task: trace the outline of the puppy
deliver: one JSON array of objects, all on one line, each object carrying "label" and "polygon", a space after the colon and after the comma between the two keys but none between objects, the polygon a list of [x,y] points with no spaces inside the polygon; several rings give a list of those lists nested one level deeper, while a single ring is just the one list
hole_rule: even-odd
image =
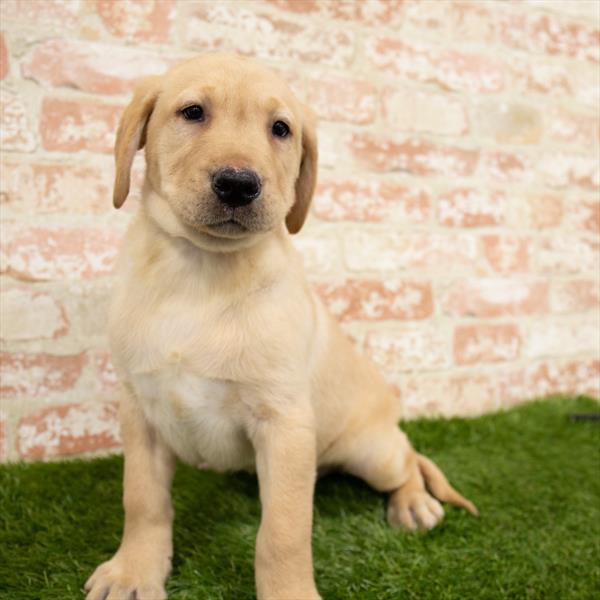
[{"label": "puppy", "polygon": [[177,66],[165,75],[143,80],[123,115],[117,135],[114,206],[120,208],[129,192],[131,166],[137,149],[144,147],[147,167],[140,210],[126,236],[118,261],[116,286],[108,323],[113,359],[123,385],[120,416],[125,458],[124,477],[125,524],[121,545],[113,558],[98,567],[86,584],[87,600],[118,599],[156,600],[164,597],[172,553],[172,510],[169,491],[176,457],[192,465],[207,465],[216,470],[255,469],[258,476],[262,514],[254,555],[258,599],[314,600],[320,597],[314,582],[311,551],[312,503],[317,467],[335,466],[359,477],[381,492],[389,492],[388,522],[410,529],[434,527],[443,517],[442,500],[476,512],[474,505],[454,491],[435,464],[415,451],[398,427],[399,404],[375,368],[357,353],[305,281],[301,261],[290,240],[306,220],[317,174],[317,145],[314,116],[272,72],[244,58],[226,55],[204,55]]}]

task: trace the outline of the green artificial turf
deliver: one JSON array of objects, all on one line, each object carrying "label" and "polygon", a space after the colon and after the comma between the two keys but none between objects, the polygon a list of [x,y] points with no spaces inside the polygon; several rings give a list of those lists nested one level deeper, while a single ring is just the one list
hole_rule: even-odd
[{"label": "green artificial turf", "polygon": [[[598,404],[591,399],[551,399],[478,419],[426,420],[404,424],[415,446],[435,460],[444,470],[454,485],[480,507],[480,519],[448,506],[443,524],[427,534],[411,534],[389,529],[384,518],[385,498],[358,480],[341,475],[331,475],[318,482],[315,501],[314,554],[316,580],[324,599],[386,599],[557,598],[599,598],[600,589],[600,422],[569,422],[568,413],[598,411]],[[122,524],[121,493],[122,458],[116,457],[97,460],[0,467],[0,598],[14,600],[65,600],[82,597],[81,586],[97,564],[109,558],[118,546]],[[168,585],[170,599],[248,599],[254,597],[253,553],[260,512],[256,478],[245,474],[221,475],[179,466],[172,494],[176,508],[173,573]]]}]

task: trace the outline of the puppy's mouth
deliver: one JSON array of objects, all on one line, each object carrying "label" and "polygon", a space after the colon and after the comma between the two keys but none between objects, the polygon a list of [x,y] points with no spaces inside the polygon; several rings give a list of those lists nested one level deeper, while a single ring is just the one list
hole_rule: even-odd
[{"label": "puppy's mouth", "polygon": [[202,225],[207,231],[210,234],[223,237],[240,237],[256,233],[260,233],[269,228],[269,222],[260,206],[256,206],[257,202],[250,205],[235,207],[228,207],[221,204],[213,205],[208,214],[205,214],[202,220]]},{"label": "puppy's mouth", "polygon": [[196,202],[182,205],[178,212],[180,217],[185,224],[204,233],[215,237],[237,239],[255,234],[263,233],[272,227],[270,215],[264,211],[264,207],[258,201],[244,206],[227,206],[223,203],[217,202],[211,197],[201,198]]},{"label": "puppy's mouth", "polygon": [[248,233],[249,231],[246,226],[234,218],[230,218],[230,219],[207,225],[210,233],[222,237],[239,237]]},{"label": "puppy's mouth", "polygon": [[208,234],[220,237],[238,238],[261,232],[268,228],[265,223],[264,218],[260,213],[249,207],[240,207],[242,208],[229,209],[223,210],[219,209],[203,220],[202,227]]}]

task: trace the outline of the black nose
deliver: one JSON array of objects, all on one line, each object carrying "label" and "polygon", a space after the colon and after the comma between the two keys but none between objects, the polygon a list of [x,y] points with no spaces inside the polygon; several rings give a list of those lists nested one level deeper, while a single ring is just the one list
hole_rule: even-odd
[{"label": "black nose", "polygon": [[216,172],[212,178],[212,188],[215,193],[222,203],[233,208],[249,204],[259,196],[261,191],[261,183],[257,173],[255,171],[246,169],[239,170],[231,168],[223,168]]}]

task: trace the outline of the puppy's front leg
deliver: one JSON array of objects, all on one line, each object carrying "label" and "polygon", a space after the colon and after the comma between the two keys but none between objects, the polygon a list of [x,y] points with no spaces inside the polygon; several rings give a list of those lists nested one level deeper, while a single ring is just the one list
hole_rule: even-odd
[{"label": "puppy's front leg", "polygon": [[164,583],[170,571],[172,550],[172,525],[173,513],[170,497],[170,489],[175,463],[173,455],[147,423],[132,392],[128,391],[122,397],[120,408],[120,418],[125,460],[124,471],[124,495],[125,523],[121,545],[112,559],[100,565],[86,583],[87,600],[118,600],[132,598],[139,600],[158,600],[166,598]]},{"label": "puppy's front leg", "polygon": [[307,407],[262,419],[256,426],[253,437],[262,509],[262,516],[256,544],[256,559],[255,564],[258,600],[316,600],[320,598],[314,582],[312,563],[311,536],[312,530],[313,495],[316,472],[316,436],[312,409]]}]

